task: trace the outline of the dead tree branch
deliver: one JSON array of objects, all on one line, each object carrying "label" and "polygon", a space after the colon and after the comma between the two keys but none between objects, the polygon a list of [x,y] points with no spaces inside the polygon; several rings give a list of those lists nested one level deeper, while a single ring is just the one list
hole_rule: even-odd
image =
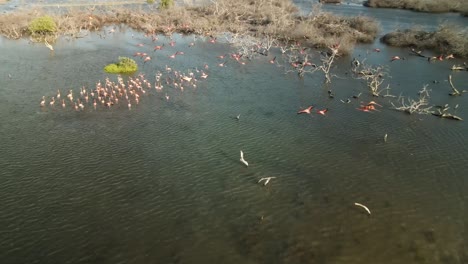
[{"label": "dead tree branch", "polygon": [[384,82],[384,77],[388,76],[387,68],[383,66],[369,66],[354,59],[352,63],[353,67],[352,71],[353,71],[357,79],[366,80],[368,88],[373,96],[379,97],[383,91],[387,91],[386,97],[392,96],[387,93],[390,89],[389,85],[385,88],[380,88]]},{"label": "dead tree branch", "polygon": [[[432,109],[434,107],[429,105],[428,97],[429,99],[428,93],[420,93],[418,99],[416,100],[410,98],[406,98],[402,97],[398,100],[401,105],[397,107],[392,101],[391,103],[394,109],[398,111],[402,111],[409,114],[414,114],[412,113],[421,114],[433,114],[433,113]],[[427,90],[427,85],[423,87],[423,90]]]},{"label": "dead tree branch", "polygon": [[451,93],[448,95],[455,96],[461,96],[463,93],[468,92],[468,91],[464,90],[461,91],[461,93],[458,89],[457,90],[453,84],[452,80],[452,76],[450,74],[448,80],[450,85],[452,89],[452,93]]}]

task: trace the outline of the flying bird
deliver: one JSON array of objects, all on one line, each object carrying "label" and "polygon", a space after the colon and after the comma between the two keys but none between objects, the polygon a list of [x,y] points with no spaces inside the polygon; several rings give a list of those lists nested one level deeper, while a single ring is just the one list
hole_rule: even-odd
[{"label": "flying bird", "polygon": [[270,180],[275,178],[277,177],[263,177],[265,178],[261,178],[258,182],[259,183],[263,181],[265,181],[264,184],[265,187],[269,182]]},{"label": "flying bird", "polygon": [[244,155],[242,150],[240,150],[240,161],[248,167],[249,166],[248,162],[244,159]]},{"label": "flying bird", "polygon": [[298,111],[297,114],[301,114],[303,113],[310,114],[313,107],[314,106],[309,106],[308,108],[304,109]]},{"label": "flying bird", "polygon": [[371,215],[371,210],[370,212],[369,208],[362,204],[358,203],[354,203],[355,205],[360,207],[366,210],[369,215]]},{"label": "flying bird", "polygon": [[328,112],[328,108],[323,109],[325,110],[321,110],[317,111],[317,113],[325,116],[326,112]]}]

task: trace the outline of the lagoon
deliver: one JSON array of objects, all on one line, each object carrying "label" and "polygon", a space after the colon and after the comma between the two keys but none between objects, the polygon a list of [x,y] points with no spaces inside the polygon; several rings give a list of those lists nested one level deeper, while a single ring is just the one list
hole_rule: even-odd
[{"label": "lagoon", "polygon": [[[468,81],[466,72],[450,72],[450,66],[464,62],[459,59],[434,63],[408,55],[408,50],[383,46],[378,42],[358,46],[354,53],[337,61],[331,86],[336,98],[330,100],[320,72],[301,78],[267,62],[275,55],[281,58],[280,50],[274,49],[269,57],[260,57],[242,66],[229,58],[225,68],[216,66],[221,62],[216,56],[235,51],[222,39],[214,45],[205,39],[175,34],[176,46],[153,52],[151,40],[140,33],[121,27],[104,38],[94,33],[77,40],[59,39],[52,53],[41,44],[1,39],[0,96],[0,199],[2,203],[0,218],[0,259],[5,263],[381,263],[464,263],[468,261],[467,204],[467,121],[446,120],[426,115],[408,115],[390,109],[391,98],[372,98],[364,82],[350,77],[349,70],[352,56],[373,64],[388,64],[392,94],[415,97],[426,83],[431,91],[430,104],[449,104],[464,119],[468,118],[467,96],[450,97],[447,76],[452,73],[456,87],[462,88]],[[148,52],[153,58],[149,63],[139,60],[140,71],[154,84],[156,71],[164,72],[166,65],[185,72],[209,66],[207,79],[198,81],[196,88],[188,87],[182,90],[166,86],[161,93],[152,88],[130,111],[125,105],[109,108],[98,106],[96,111],[88,104],[83,111],[38,105],[42,96],[51,97],[60,89],[63,97],[70,88],[77,95],[82,85],[90,89],[107,77],[116,82],[117,76],[103,73],[102,68],[120,56],[130,56],[139,51]],[[377,100],[383,106],[380,112],[366,113],[356,110],[361,101]],[[297,111],[311,104],[318,109],[329,108],[327,115],[296,115]],[[347,105],[339,101],[362,92],[361,97]],[[265,186],[256,183],[261,177],[277,177]],[[239,162],[239,150],[244,152],[249,168]],[[369,217],[355,202],[365,204],[373,213]],[[406,56],[407,60],[390,63],[390,56]],[[184,50],[184,55],[172,60],[167,55]],[[159,43],[168,43],[169,39],[159,35]],[[314,52],[313,61],[319,62],[319,54]],[[376,47],[383,49],[379,54],[371,51]]]}]

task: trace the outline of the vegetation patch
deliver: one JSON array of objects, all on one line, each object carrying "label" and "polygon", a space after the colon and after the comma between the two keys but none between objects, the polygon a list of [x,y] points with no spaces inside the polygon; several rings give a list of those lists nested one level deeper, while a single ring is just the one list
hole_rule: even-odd
[{"label": "vegetation patch", "polygon": [[174,5],[174,1],[172,0],[161,0],[160,5],[159,3],[159,8],[162,9],[166,9],[172,7]]},{"label": "vegetation patch", "polygon": [[364,3],[364,5],[369,7],[386,8],[390,8],[407,9],[415,11],[424,12],[438,13],[449,12],[459,12],[463,14],[468,14],[468,2],[465,0],[443,0],[445,1],[437,0],[369,0]]},{"label": "vegetation patch", "polygon": [[136,62],[132,59],[127,57],[119,57],[119,62],[117,63],[110,64],[104,67],[104,71],[108,73],[132,73],[137,71],[138,70],[138,66]]},{"label": "vegetation patch", "polygon": [[46,15],[44,16],[38,17],[32,20],[29,24],[28,28],[30,33],[34,35],[34,34],[47,35],[45,34],[55,33],[57,30],[57,26],[54,19],[50,16]]},{"label": "vegetation patch", "polygon": [[411,47],[417,49],[429,49],[442,54],[453,54],[460,57],[468,57],[468,31],[460,29],[454,26],[442,25],[436,31],[430,32],[418,29],[411,29],[392,32],[383,36],[381,40],[388,45],[400,47]]}]

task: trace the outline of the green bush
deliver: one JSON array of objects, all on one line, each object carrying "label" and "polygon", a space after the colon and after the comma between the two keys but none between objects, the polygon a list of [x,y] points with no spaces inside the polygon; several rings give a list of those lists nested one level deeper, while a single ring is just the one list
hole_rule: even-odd
[{"label": "green bush", "polygon": [[161,0],[160,5],[159,3],[159,8],[162,9],[166,9],[174,5],[174,1],[172,0]]},{"label": "green bush", "polygon": [[46,16],[48,15],[36,18],[31,21],[28,28],[31,34],[44,34],[53,33],[57,31],[57,26],[53,18],[49,16]]},{"label": "green bush", "polygon": [[127,57],[119,57],[119,62],[117,63],[110,64],[104,67],[104,71],[108,73],[132,73],[138,70],[138,66],[136,62],[132,59]]},{"label": "green bush", "polygon": [[154,0],[147,0],[147,1],[148,4],[152,4],[156,1]]}]

